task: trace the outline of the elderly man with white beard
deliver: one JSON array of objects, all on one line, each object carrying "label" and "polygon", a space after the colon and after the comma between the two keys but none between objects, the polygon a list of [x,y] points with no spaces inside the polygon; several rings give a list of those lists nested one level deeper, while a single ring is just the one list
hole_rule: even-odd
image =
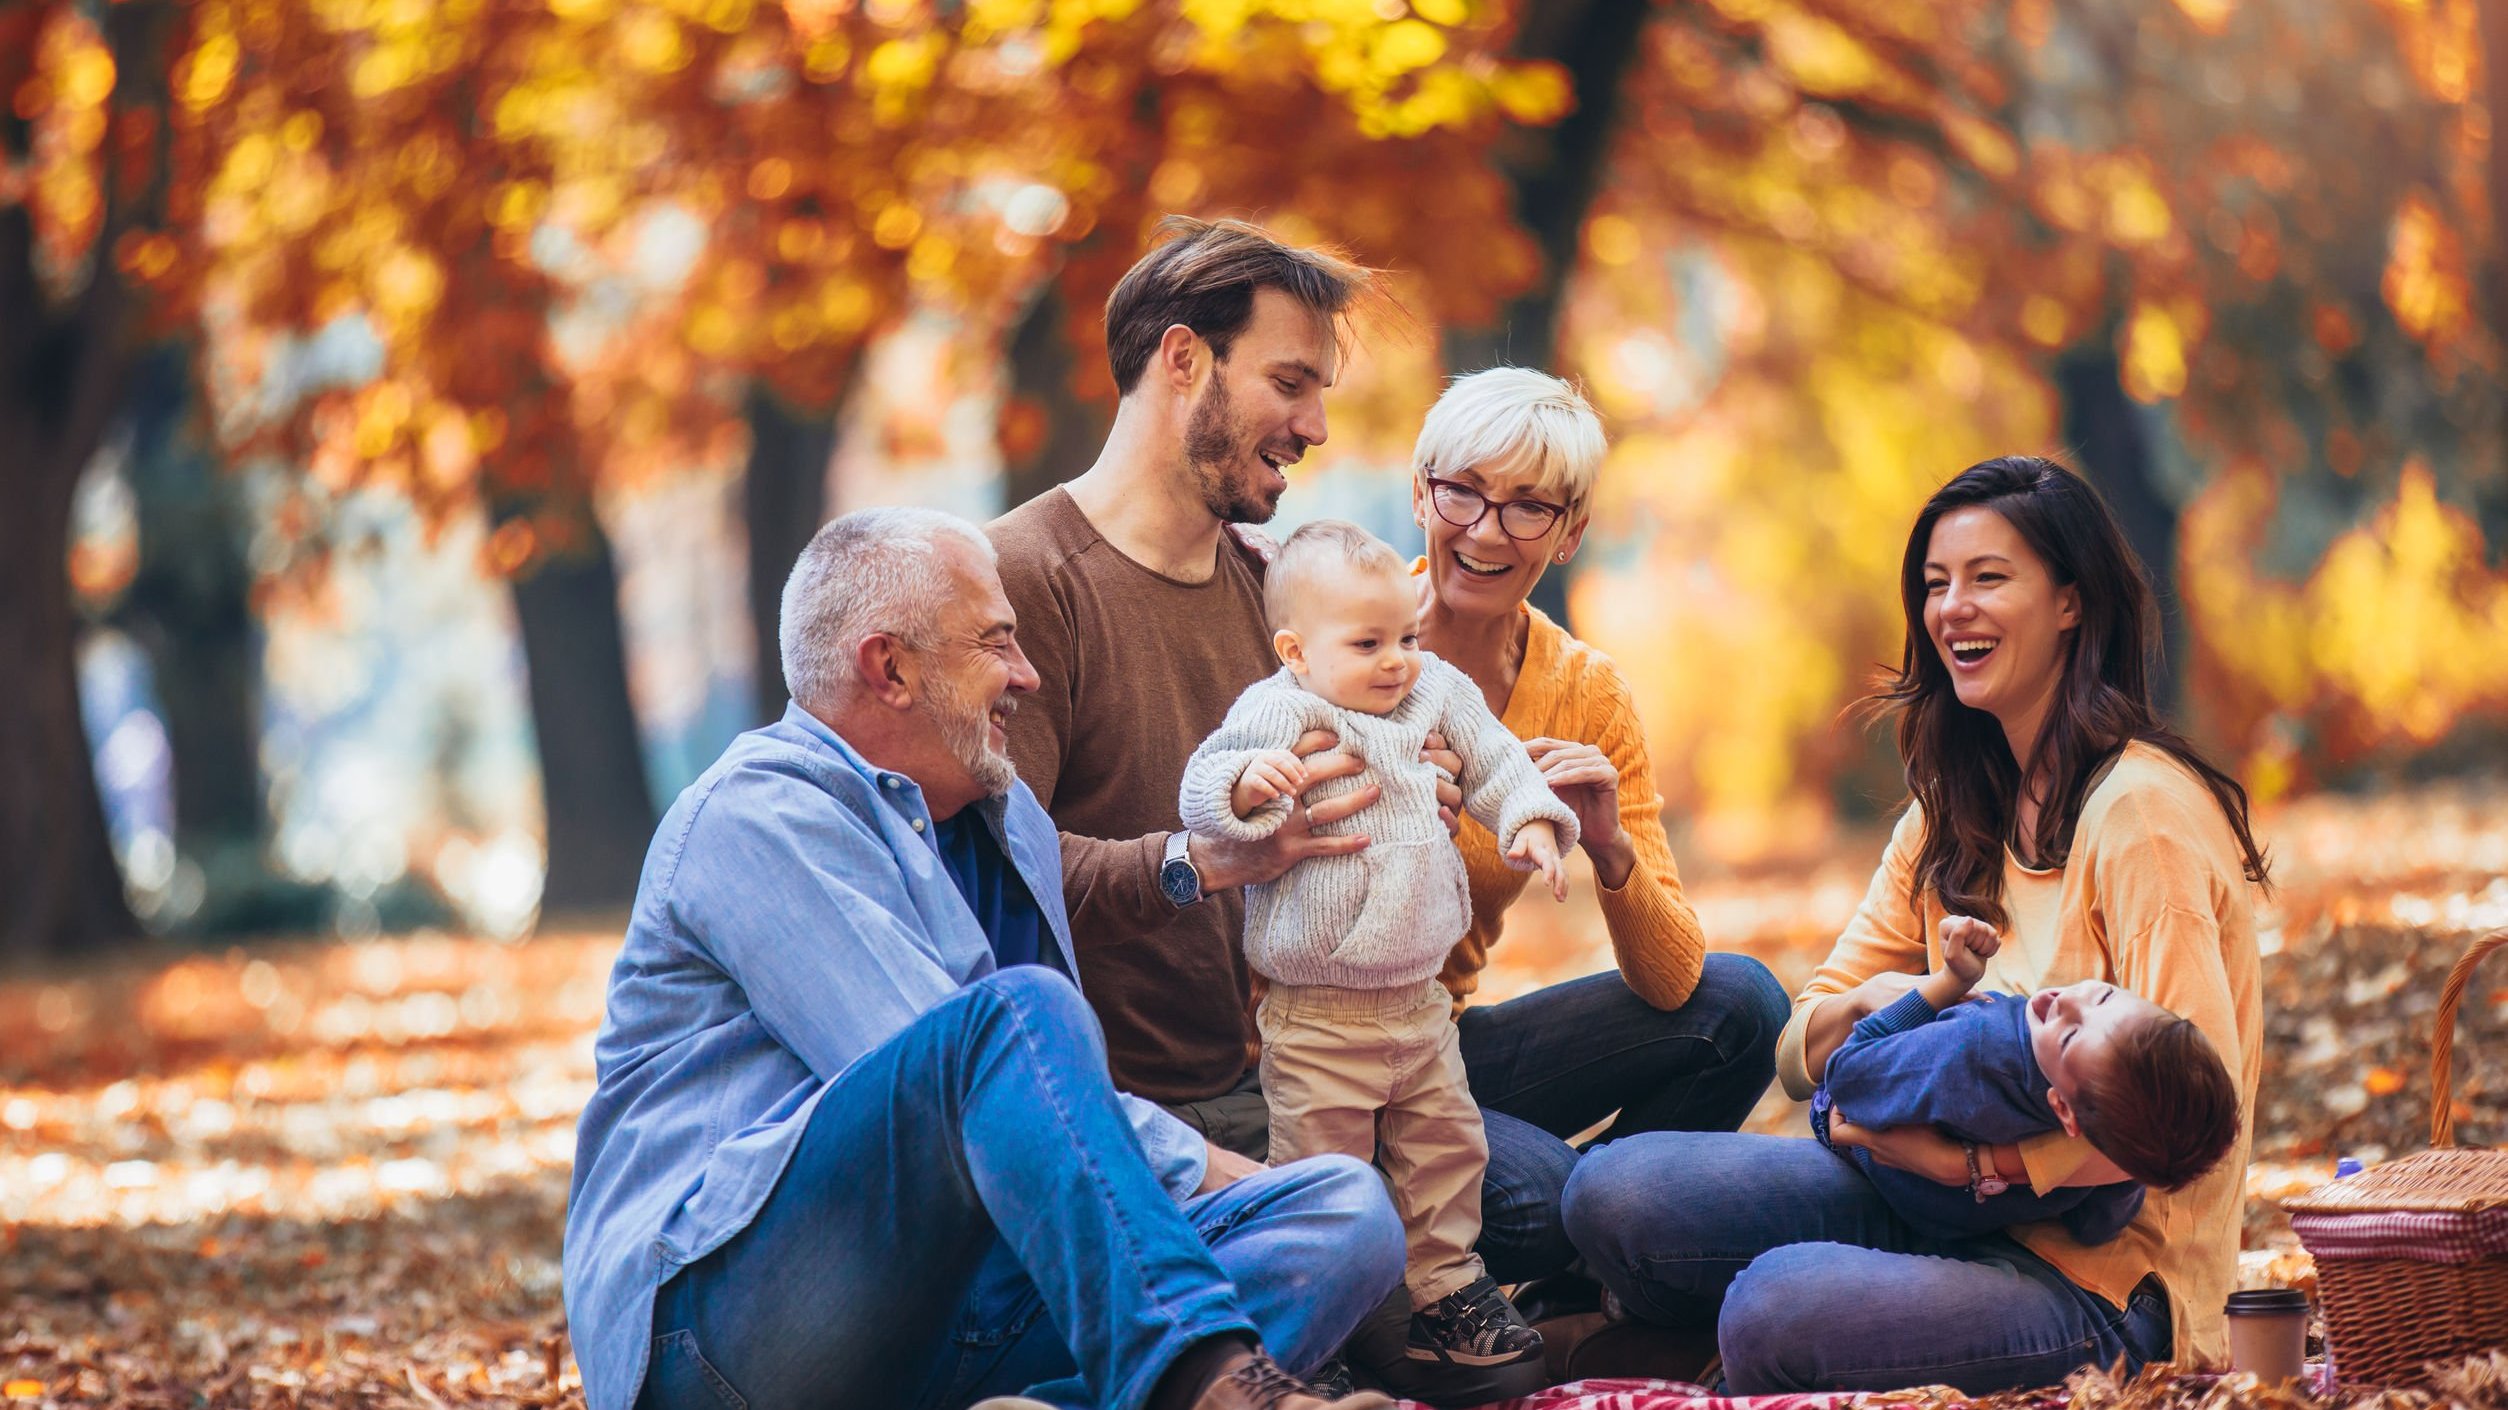
[{"label": "elderly man with white beard", "polygon": [[[1011,767],[1001,723],[1036,686],[983,534],[947,514],[886,508],[847,515],[822,528],[800,558],[783,596],[779,644],[793,704],[779,722],[744,735],[669,810],[650,849],[597,1045],[599,1087],[582,1117],[564,1253],[566,1304],[591,1410],[806,1403],[944,1409],[1019,1392],[1050,1405],[1178,1410],[1318,1410],[1326,1401],[1288,1373],[1320,1362],[1401,1275],[1403,1236],[1377,1177],[1363,1162],[1333,1156],[1266,1170],[1213,1149],[1174,1116],[1113,1088],[1098,1024],[1077,989],[1055,827]],[[1373,1394],[1340,1401],[1345,1410],[1390,1404]]]}]

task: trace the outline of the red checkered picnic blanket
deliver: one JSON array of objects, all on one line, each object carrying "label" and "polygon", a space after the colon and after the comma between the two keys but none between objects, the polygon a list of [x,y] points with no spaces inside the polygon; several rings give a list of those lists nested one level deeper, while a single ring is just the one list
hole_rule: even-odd
[{"label": "red checkered picnic blanket", "polygon": [[2390,1211],[2347,1213],[2297,1213],[2292,1216],[2292,1227],[2311,1256],[2329,1257],[2409,1259],[2426,1262],[2463,1263],[2508,1255],[2508,1206],[2473,1212]]}]

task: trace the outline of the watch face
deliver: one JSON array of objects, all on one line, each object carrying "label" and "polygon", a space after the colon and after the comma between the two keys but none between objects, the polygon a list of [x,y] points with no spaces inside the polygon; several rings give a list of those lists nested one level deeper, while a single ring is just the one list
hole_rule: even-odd
[{"label": "watch face", "polygon": [[1163,864],[1160,873],[1161,889],[1170,901],[1179,906],[1189,905],[1199,899],[1198,878],[1189,863],[1180,859]]},{"label": "watch face", "polygon": [[1980,1180],[1978,1185],[1979,1193],[1989,1198],[2007,1193],[2010,1187],[2008,1182],[1996,1177],[1987,1177]]}]

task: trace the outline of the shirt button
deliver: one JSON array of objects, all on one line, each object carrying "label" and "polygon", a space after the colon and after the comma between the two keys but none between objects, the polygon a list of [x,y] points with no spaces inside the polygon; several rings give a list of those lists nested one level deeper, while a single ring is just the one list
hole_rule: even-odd
[{"label": "shirt button", "polygon": [[886,787],[892,791],[901,788],[901,779],[893,774],[885,777],[883,781]]},{"label": "shirt button", "polygon": [[911,825],[912,829],[919,833],[923,832],[926,827],[926,823],[924,819],[920,818],[912,819]]}]

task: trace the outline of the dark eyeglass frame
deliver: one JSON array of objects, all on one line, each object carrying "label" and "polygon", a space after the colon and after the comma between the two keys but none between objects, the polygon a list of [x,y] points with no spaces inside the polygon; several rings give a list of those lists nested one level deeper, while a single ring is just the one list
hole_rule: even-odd
[{"label": "dark eyeglass frame", "polygon": [[[1522,542],[1535,541],[1545,536],[1565,520],[1571,511],[1568,506],[1538,499],[1522,498],[1498,501],[1465,482],[1423,474],[1422,479],[1429,489],[1432,507],[1445,523],[1467,531],[1473,528],[1493,510],[1498,511],[1501,530],[1507,537]],[[1523,506],[1542,511],[1546,518],[1533,533],[1521,533],[1510,525],[1507,511]],[[1443,490],[1478,500],[1482,508],[1467,519],[1457,518],[1447,507]]]}]

